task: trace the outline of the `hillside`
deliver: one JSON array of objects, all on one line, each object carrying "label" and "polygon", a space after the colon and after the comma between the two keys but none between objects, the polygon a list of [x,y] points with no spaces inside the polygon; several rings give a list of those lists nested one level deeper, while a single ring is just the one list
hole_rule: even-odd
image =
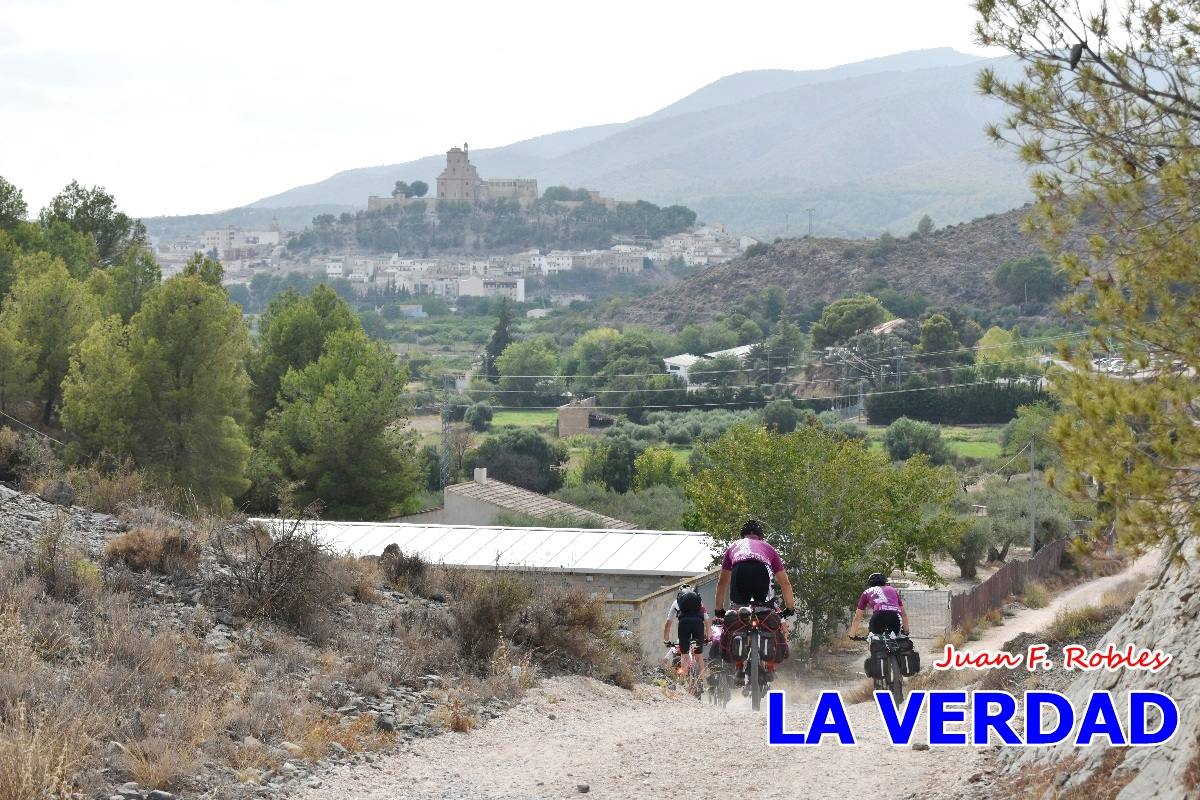
[{"label": "hillside", "polygon": [[[886,229],[907,230],[926,212],[947,224],[1020,204],[1029,196],[1022,173],[1010,155],[993,149],[982,136],[983,124],[1000,116],[1000,106],[975,94],[974,77],[984,63],[1006,70],[1007,62],[990,62],[944,48],[906,53],[819,71],[757,70],[727,76],[651,114],[635,120],[553,133],[501,147],[472,149],[472,159],[484,177],[536,177],[543,188],[554,184],[584,185],[618,198],[640,197],[662,205],[680,203],[696,209],[703,220],[721,220],[738,231],[773,237],[785,233],[785,215],[790,215],[792,233],[799,230],[807,208],[813,208],[817,233],[841,236],[873,236]],[[386,194],[397,179],[434,182],[445,161],[439,153],[411,162],[346,170],[314,184],[294,188],[249,204],[257,208],[332,205],[363,207],[369,194]]]},{"label": "hillside", "polygon": [[920,292],[939,305],[984,306],[1001,302],[993,281],[994,269],[1007,261],[1037,255],[1042,249],[1019,229],[1026,211],[1020,209],[937,230],[928,236],[914,239],[897,239],[891,252],[877,253],[877,243],[843,239],[789,239],[770,247],[768,253],[711,267],[681,283],[630,303],[617,317],[621,321],[676,328],[688,323],[708,321],[751,294],[772,285],[784,288],[791,306],[805,306],[863,290],[867,276],[876,273],[883,276],[891,287],[901,292]]}]

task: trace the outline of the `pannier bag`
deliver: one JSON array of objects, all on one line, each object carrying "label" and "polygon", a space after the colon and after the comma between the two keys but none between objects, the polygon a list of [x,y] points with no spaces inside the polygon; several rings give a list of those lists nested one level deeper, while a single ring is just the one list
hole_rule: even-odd
[{"label": "pannier bag", "polygon": [[886,675],[887,665],[886,657],[874,656],[874,655],[864,660],[864,671],[869,678],[876,679],[885,679]]},{"label": "pannier bag", "polygon": [[[744,661],[749,657],[750,643],[750,637],[748,633],[743,632],[739,632],[730,637],[729,656],[727,660],[734,661]],[[723,642],[728,634],[722,636]]]},{"label": "pannier bag", "polygon": [[[760,641],[764,643],[759,654],[766,660],[778,662],[786,660],[789,656],[790,650],[782,625],[782,621],[777,612],[773,611],[760,617]],[[732,619],[725,623],[722,634],[723,657],[728,661],[744,661],[749,655],[749,625],[742,621],[740,616],[734,615]],[[739,636],[743,640],[739,645]]]},{"label": "pannier bag", "polygon": [[910,649],[897,654],[901,672],[904,677],[912,677],[918,674],[920,670],[920,657],[918,652]]}]

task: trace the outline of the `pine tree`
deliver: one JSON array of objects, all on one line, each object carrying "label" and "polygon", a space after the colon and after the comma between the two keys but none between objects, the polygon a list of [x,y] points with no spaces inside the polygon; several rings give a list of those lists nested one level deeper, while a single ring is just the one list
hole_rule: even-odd
[{"label": "pine tree", "polygon": [[510,329],[513,321],[512,310],[508,299],[504,298],[501,303],[497,323],[485,348],[483,363],[483,371],[488,380],[495,382],[500,378],[496,363],[502,353],[514,340]]},{"label": "pine tree", "polygon": [[17,259],[16,266],[18,278],[0,313],[0,325],[7,329],[12,340],[26,348],[31,362],[32,391],[42,408],[41,422],[49,424],[59,401],[62,382],[67,373],[72,350],[82,339],[98,315],[95,299],[82,283],[72,278],[62,260],[45,253],[39,253]]}]

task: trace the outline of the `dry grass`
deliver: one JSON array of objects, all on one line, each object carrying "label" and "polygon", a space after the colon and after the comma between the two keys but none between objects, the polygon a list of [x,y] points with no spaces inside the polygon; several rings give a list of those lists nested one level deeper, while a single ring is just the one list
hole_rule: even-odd
[{"label": "dry grass", "polygon": [[468,712],[466,707],[460,699],[454,699],[434,709],[429,718],[431,723],[443,729],[458,733],[467,733],[479,724],[477,718]]},{"label": "dry grass", "polygon": [[86,550],[78,544],[67,527],[68,516],[60,511],[53,520],[43,523],[33,542],[33,551],[28,561],[28,570],[40,579],[48,596],[59,599],[77,599],[97,590],[102,582],[99,568],[87,556]]},{"label": "dry grass", "polygon": [[328,570],[331,579],[337,586],[340,591],[360,603],[379,604],[384,600],[378,588],[384,581],[384,574],[376,559],[369,557],[357,557],[349,555],[333,557],[329,563]]},{"label": "dry grass", "polygon": [[1029,608],[1034,609],[1038,609],[1046,607],[1050,601],[1050,594],[1045,584],[1035,581],[1029,582],[1020,598],[1022,603]]},{"label": "dry grass", "polygon": [[45,711],[34,711],[22,704],[5,710],[8,724],[0,726],[0,800],[42,800],[46,798],[73,796],[74,776],[86,750],[85,738],[77,723],[66,716]]},{"label": "dry grass", "polygon": [[108,563],[121,563],[134,571],[143,572],[153,572],[170,575],[195,574],[200,558],[199,548],[192,537],[179,530],[154,526],[156,527],[138,527],[110,540],[106,547],[105,556]]}]

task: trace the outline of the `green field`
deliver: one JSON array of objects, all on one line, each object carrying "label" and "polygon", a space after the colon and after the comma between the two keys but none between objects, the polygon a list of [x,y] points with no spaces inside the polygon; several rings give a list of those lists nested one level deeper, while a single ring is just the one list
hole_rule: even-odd
[{"label": "green field", "polygon": [[547,410],[535,409],[533,410],[504,410],[495,412],[492,421],[492,427],[508,426],[527,427],[555,427],[557,423],[557,410]]},{"label": "green field", "polygon": [[[1001,454],[1000,433],[1002,426],[940,426],[942,436],[947,445],[956,456],[982,460],[994,458]],[[882,448],[883,437],[886,430],[886,426],[868,426],[870,446],[874,448]]]}]

